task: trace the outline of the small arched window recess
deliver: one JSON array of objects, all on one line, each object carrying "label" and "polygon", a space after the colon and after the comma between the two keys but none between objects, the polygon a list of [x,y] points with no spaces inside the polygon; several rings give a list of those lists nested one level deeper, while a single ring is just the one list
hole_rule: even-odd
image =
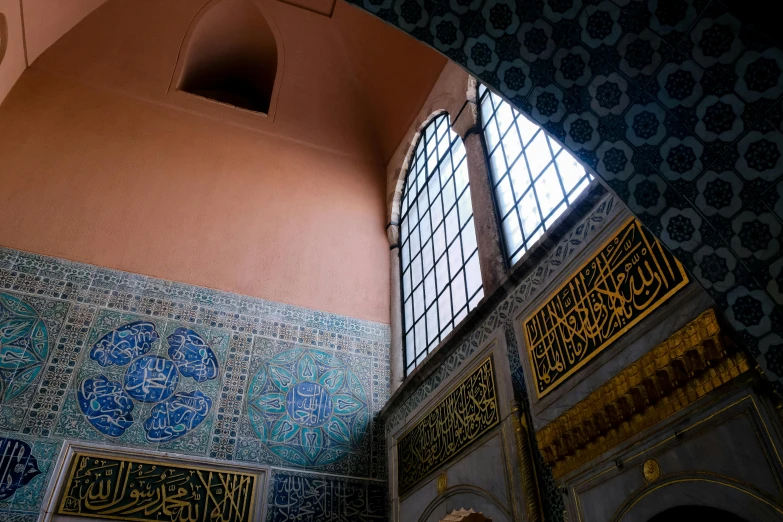
[{"label": "small arched window recess", "polygon": [[402,280],[404,363],[406,376],[414,369],[478,303],[483,293],[465,151],[462,139],[451,130],[448,113],[433,118],[423,129],[411,156],[402,194],[400,212],[400,255]]},{"label": "small arched window recess", "polygon": [[178,90],[250,111],[267,114],[270,108],[278,65],[278,49],[272,29],[262,13],[252,0],[220,0],[205,7],[205,11],[190,34],[177,86]]},{"label": "small arched window recess", "polygon": [[538,125],[516,110],[481,84],[479,90],[481,123],[486,146],[491,174],[491,181],[508,264],[512,266],[522,257],[576,198],[589,186],[592,178],[585,168],[569,151],[562,147]]}]

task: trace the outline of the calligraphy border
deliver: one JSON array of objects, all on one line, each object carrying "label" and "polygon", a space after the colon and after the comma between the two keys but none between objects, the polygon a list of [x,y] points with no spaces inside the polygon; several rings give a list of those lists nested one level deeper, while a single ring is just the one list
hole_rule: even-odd
[{"label": "calligraphy border", "polygon": [[64,511],[64,504],[76,471],[78,460],[83,457],[102,459],[108,459],[156,466],[165,465],[191,470],[228,473],[251,478],[253,481],[251,491],[251,497],[248,512],[249,520],[253,520],[256,508],[256,496],[258,485],[259,475],[247,472],[218,468],[211,468],[201,465],[192,465],[186,462],[178,463],[173,462],[169,459],[162,459],[158,461],[142,458],[123,457],[118,455],[110,455],[93,453],[80,450],[75,450],[70,456],[68,477],[60,491],[60,498],[57,502],[57,515],[94,518],[136,522],[150,522],[149,518],[145,519],[106,515],[75,513],[71,511]]},{"label": "calligraphy border", "polygon": [[599,354],[603,352],[606,348],[667,301],[672,296],[690,282],[684,267],[679,261],[660,241],[650,233],[652,240],[667,254],[671,255],[683,279],[662,297],[652,306],[639,315],[601,344],[580,362],[554,381],[549,387],[542,392],[538,392],[538,379],[535,369],[531,344],[526,326],[532,319],[552,301],[562,289],[566,286],[611,243],[617,239],[626,228],[633,223],[643,236],[647,235],[642,224],[636,217],[630,217],[619,226],[619,231],[603,242],[586,261],[575,270],[553,291],[547,297],[537,308],[522,321],[522,328],[531,372],[534,381],[533,386],[537,399],[541,399],[561,385],[572,375]]},{"label": "calligraphy border", "polygon": [[[431,414],[440,407],[451,394],[457,390],[469,379],[489,360],[489,369],[491,376],[491,380],[495,394],[495,402],[497,414],[497,418],[495,422],[486,427],[471,441],[457,451],[452,455],[439,463],[436,469],[450,462],[482,437],[489,431],[500,425],[501,421],[500,404],[498,398],[498,385],[494,366],[493,353],[489,353],[481,362],[477,364],[458,381],[457,384],[451,387],[436,404],[427,409],[425,413],[420,416],[418,421],[396,438],[398,448],[397,455],[397,471],[395,478],[397,481],[398,489],[401,485],[399,479],[400,460],[399,449],[399,443],[414,430]],[[431,470],[423,474],[420,478],[404,489],[400,489],[400,497],[410,492],[435,470]],[[489,348],[491,350],[494,343],[492,343]]]}]

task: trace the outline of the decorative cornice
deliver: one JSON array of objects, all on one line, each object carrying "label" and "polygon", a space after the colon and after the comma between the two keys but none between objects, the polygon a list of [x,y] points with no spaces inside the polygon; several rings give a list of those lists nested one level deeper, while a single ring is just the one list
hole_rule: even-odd
[{"label": "decorative cornice", "polygon": [[536,438],[545,462],[552,466],[554,478],[558,478],[597,457],[606,451],[689,405],[719,386],[732,380],[751,369],[743,352],[733,349],[721,330],[714,311],[711,308],[608,381],[583,400],[538,432]]}]

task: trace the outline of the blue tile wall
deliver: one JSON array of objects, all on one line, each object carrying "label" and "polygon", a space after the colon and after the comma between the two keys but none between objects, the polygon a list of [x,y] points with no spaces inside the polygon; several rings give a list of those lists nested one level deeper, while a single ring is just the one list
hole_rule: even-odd
[{"label": "blue tile wall", "polygon": [[[384,429],[376,417],[389,395],[389,326],[284,304],[16,251],[0,247],[0,460],[14,465],[0,466],[0,520],[35,521],[64,440],[170,452],[275,467],[270,493],[278,484],[292,501],[297,493],[308,502],[318,499],[325,516],[341,511],[345,495],[353,499],[359,521],[387,519]],[[307,509],[275,511],[284,501],[280,493],[270,498],[269,520],[317,521]],[[306,490],[286,489],[289,482],[308,486]]]},{"label": "blue tile wall", "polygon": [[781,246],[783,211],[783,53],[754,26],[733,15],[720,0],[348,0],[434,48],[462,66],[548,130],[606,182],[644,224],[661,239],[711,295],[778,391],[783,392],[783,253]]}]

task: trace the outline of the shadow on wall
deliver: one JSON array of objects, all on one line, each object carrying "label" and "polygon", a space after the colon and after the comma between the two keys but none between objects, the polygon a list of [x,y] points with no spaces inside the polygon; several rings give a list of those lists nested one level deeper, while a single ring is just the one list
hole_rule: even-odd
[{"label": "shadow on wall", "polygon": [[266,114],[269,110],[277,68],[277,47],[272,30],[259,9],[247,0],[219,0],[208,5],[190,37],[183,69],[177,88],[185,92],[241,108]]}]

